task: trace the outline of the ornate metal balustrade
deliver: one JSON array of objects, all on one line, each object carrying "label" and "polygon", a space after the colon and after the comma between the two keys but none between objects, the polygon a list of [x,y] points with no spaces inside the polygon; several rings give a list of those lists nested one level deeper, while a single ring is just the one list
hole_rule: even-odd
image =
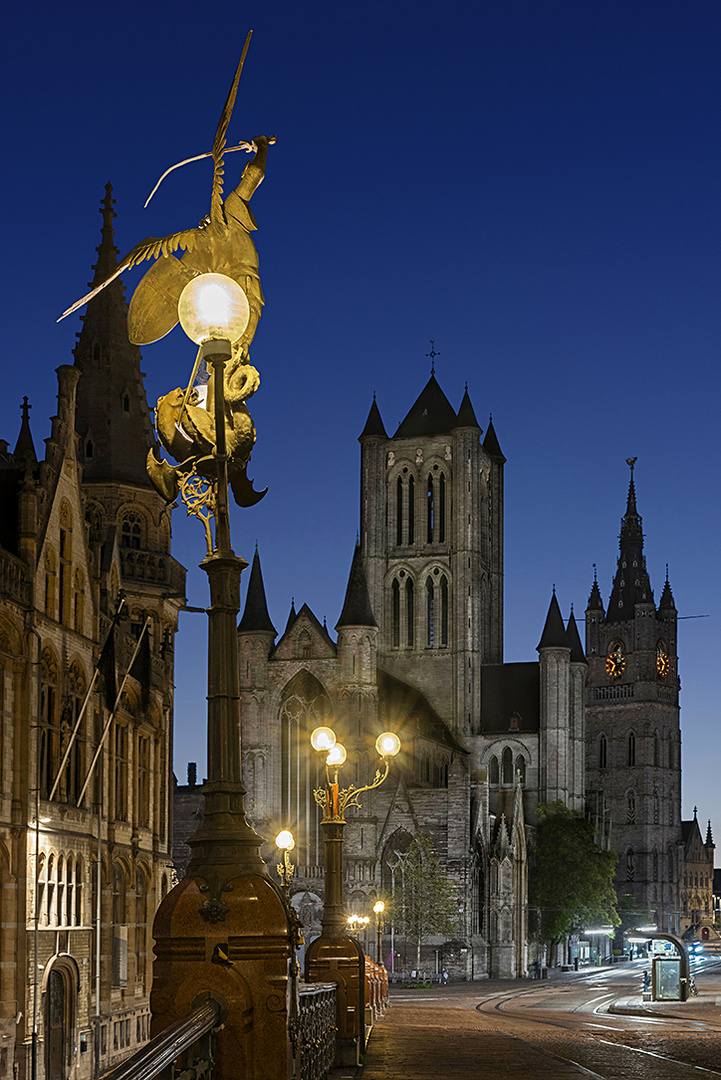
[{"label": "ornate metal balustrade", "polygon": [[334,1064],[335,1050],[337,1003],[336,1004],[337,987],[335,983],[301,984],[299,990],[300,1014],[299,1020],[300,1080],[325,1080]]},{"label": "ornate metal balustrade", "polygon": [[211,1080],[213,1067],[214,1032],[224,1020],[223,1010],[219,1002],[210,997],[185,1018],[171,1025],[107,1075],[104,1080]]}]

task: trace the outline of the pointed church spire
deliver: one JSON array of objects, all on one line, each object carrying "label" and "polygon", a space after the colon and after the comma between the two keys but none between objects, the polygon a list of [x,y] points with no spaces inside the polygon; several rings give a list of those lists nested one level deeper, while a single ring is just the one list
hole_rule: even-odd
[{"label": "pointed church spire", "polygon": [[570,658],[572,663],[586,663],[586,659],[578,630],[572,606],[566,630],[568,641],[571,648],[571,656]]},{"label": "pointed church spire", "polygon": [[551,600],[541,639],[537,647],[537,651],[546,648],[571,648],[563,621],[554,586]]},{"label": "pointed church spire", "polygon": [[31,462],[36,462],[37,458],[34,446],[29,419],[29,410],[32,406],[28,402],[28,397],[24,395],[22,407],[22,415],[21,426],[16,445],[13,454],[17,461],[24,462],[29,457]]},{"label": "pointed church spire", "polygon": [[297,619],[297,615],[294,604],[294,597],[291,601],[291,606],[288,618],[284,632],[284,635],[287,634]]},{"label": "pointed church spire", "polygon": [[654,600],[643,552],[643,539],[642,520],[637,510],[635,486],[633,473],[636,457],[627,459],[631,474],[627,498],[626,512],[622,519],[620,537],[620,553],[608,609],[607,622],[631,620],[634,616],[634,608],[636,604],[653,604]]},{"label": "pointed church spire", "polygon": [[666,566],[666,576],[663,590],[659,602],[658,608],[659,612],[666,610],[675,612],[676,610],[675,604],[669,580],[668,571],[668,563]]},{"label": "pointed church spire", "polygon": [[[78,384],[75,426],[80,439],[79,459],[83,465],[83,482],[123,482],[134,486],[151,487],[145,466],[148,449],[156,443],[142,380],[140,349],[129,342],[127,332],[127,307],[122,283],[119,277],[88,304],[74,352],[75,366],[83,374]],[[101,238],[94,270],[93,285],[105,279],[118,267],[118,252],[114,239],[112,185],[107,183],[101,207],[102,223]]]},{"label": "pointed church spire", "polygon": [[373,615],[370,602],[360,546],[356,543],[343,608],[335,629],[338,630],[345,626],[365,626],[376,627],[377,623]]},{"label": "pointed church spire", "polygon": [[238,626],[238,632],[262,631],[271,633],[277,637],[277,633],[269,615],[260,562],[257,546],[253,559],[243,615]]},{"label": "pointed church spire", "polygon": [[464,394],[458,411],[456,427],[466,427],[475,428],[481,431],[480,425],[478,424],[468,391],[468,387],[466,383]]},{"label": "pointed church spire", "polygon": [[434,374],[431,374],[430,379],[398,428],[393,438],[419,437],[450,433],[457,424],[456,413],[437,381]]},{"label": "pointed church spire", "polygon": [[604,608],[602,598],[598,584],[596,564],[594,564],[594,578],[592,588],[587,606],[587,610],[600,610],[603,614]]},{"label": "pointed church spire", "polygon": [[386,438],[388,437],[384,427],[379,409],[376,402],[376,396],[374,391],[373,400],[364,429],[359,437],[359,441],[366,437],[377,437]]},{"label": "pointed church spire", "polygon": [[712,834],[711,819],[708,819],[706,840],[705,841],[705,847],[715,847],[713,840]]},{"label": "pointed church spire", "polygon": [[490,416],[488,426],[485,437],[482,444],[484,449],[491,458],[495,458],[503,463],[507,460],[503,454],[492,422],[492,416]]}]

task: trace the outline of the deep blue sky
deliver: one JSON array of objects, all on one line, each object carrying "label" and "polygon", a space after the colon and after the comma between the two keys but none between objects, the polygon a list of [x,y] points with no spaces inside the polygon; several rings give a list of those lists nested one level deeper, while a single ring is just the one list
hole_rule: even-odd
[{"label": "deep blue sky", "polygon": [[[3,216],[3,308],[8,325],[1,432],[14,445],[23,393],[30,395],[35,443],[41,448],[55,404],[55,366],[69,362],[79,317],[56,326],[56,316],[85,291],[100,234],[98,207],[107,179],[115,185],[117,246],[125,252],[141,238],[196,224],[209,207],[210,163],[188,166],[167,179],[147,211],[142,204],[161,171],[181,158],[208,150],[247,29],[255,30],[229,135],[235,141],[275,133],[265,182],[253,199],[266,305],[251,355],[263,382],[251,405],[259,436],[249,472],[270,493],[258,508],[233,514],[234,544],[248,558],[259,543],[272,619],[282,632],[293,596],[333,626],[340,611],[358,523],[358,443],[374,390],[388,431],[392,433],[428,379],[430,338],[436,340],[438,380],[457,408],[466,382],[481,425],[491,413],[506,458],[506,660],[533,659],[554,583],[564,614],[584,612],[596,561],[604,599],[608,599],[628,481],[625,457],[637,455],[636,483],[652,583],[659,598],[667,563],[679,612],[685,818],[697,806],[721,834],[719,771],[719,504],[717,422],[719,395],[721,182],[720,101],[721,6],[715,1],[551,0],[448,2],[372,0],[354,8],[336,2],[158,3],[133,1],[107,9],[88,3],[11,9],[5,16],[2,79],[5,164],[0,176]],[[177,653],[176,772],[182,780],[189,758],[204,768],[205,662],[201,615],[183,615]],[[144,352],[149,402],[186,380],[194,350],[180,330]],[[206,604],[202,530],[175,511],[175,553],[189,568],[189,604]],[[227,158],[228,191],[246,160],[238,153]]]}]

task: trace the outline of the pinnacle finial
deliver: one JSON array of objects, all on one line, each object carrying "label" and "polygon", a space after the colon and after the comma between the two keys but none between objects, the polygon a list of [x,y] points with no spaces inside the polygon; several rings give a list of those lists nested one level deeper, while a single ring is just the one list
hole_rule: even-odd
[{"label": "pinnacle finial", "polygon": [[697,817],[698,807],[696,806],[695,805],[693,810],[694,814],[694,819],[698,818]]},{"label": "pinnacle finial", "polygon": [[21,406],[22,412],[22,420],[29,420],[29,410],[33,407],[29,404],[29,400],[27,396],[23,396],[23,401]]},{"label": "pinnacle finial", "polygon": [[635,464],[637,460],[637,456],[625,459],[630,469],[631,473],[631,477],[633,480],[633,472]]},{"label": "pinnacle finial", "polygon": [[593,566],[594,576],[594,584],[597,584],[597,566],[594,562]]}]

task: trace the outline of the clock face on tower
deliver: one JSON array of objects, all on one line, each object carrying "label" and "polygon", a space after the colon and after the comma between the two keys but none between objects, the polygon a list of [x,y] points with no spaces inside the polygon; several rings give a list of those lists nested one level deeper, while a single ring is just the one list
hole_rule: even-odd
[{"label": "clock face on tower", "polygon": [[613,678],[620,678],[626,669],[626,659],[624,653],[622,644],[619,642],[613,642],[609,648],[605,665],[607,675]]},{"label": "clock face on tower", "polygon": [[670,667],[670,661],[663,642],[657,643],[656,666],[658,674],[663,677],[668,674]]}]

